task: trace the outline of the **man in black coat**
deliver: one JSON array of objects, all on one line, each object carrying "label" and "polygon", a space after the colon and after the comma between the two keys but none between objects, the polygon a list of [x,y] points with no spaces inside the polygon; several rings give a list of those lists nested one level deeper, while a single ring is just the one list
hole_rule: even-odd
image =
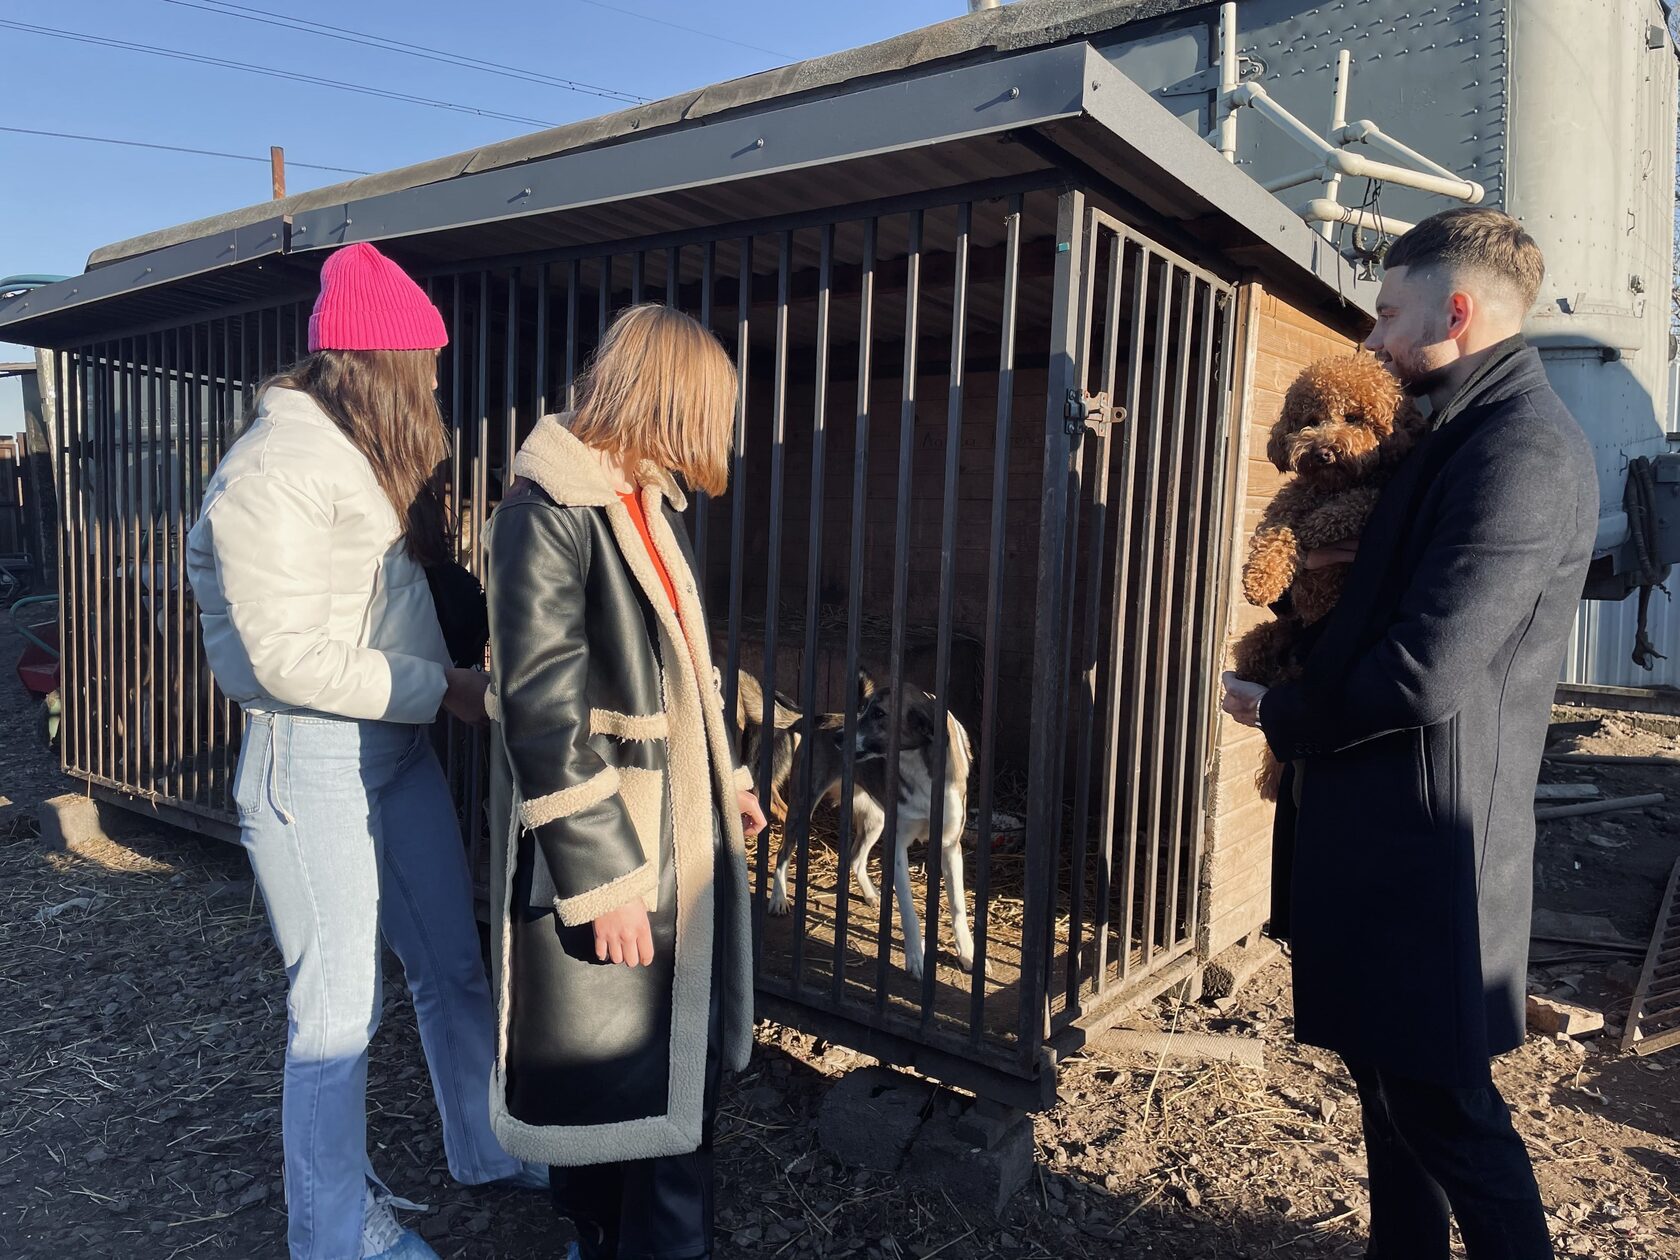
[{"label": "man in black coat", "polygon": [[1553,1255],[1530,1161],[1490,1075],[1490,1059],[1522,1043],[1532,894],[1533,796],[1555,686],[1595,540],[1599,505],[1593,455],[1580,429],[1549,385],[1539,356],[1519,335],[1544,276],[1539,247],[1514,220],[1496,211],[1458,208],[1422,222],[1390,248],[1369,347],[1431,416],[1432,429],[1389,483],[1361,538],[1309,557],[1311,565],[1352,561],[1342,597],[1308,656],[1300,681],[1269,689],[1226,675],[1225,712],[1262,731],[1287,770],[1275,835],[1280,857],[1273,922],[1291,938],[1297,1038],[1341,1053],[1361,1095],[1372,1191],[1370,1260],[1446,1260],[1451,1212],[1473,1260],[1541,1260]]}]

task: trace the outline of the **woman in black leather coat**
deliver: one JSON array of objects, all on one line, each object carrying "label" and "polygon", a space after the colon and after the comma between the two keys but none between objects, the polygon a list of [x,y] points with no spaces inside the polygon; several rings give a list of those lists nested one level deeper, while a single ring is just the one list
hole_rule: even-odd
[{"label": "woman in black leather coat", "polygon": [[508,1152],[550,1164],[557,1209],[576,1224],[585,1260],[700,1260],[711,1255],[712,1131],[720,1070],[744,1067],[752,1042],[752,986],[744,828],[756,835],[764,820],[746,774],[733,764],[682,512],[687,502],[677,478],[715,495],[726,488],[737,383],[734,368],[710,332],[675,310],[646,304],[626,311],[613,323],[579,391],[576,413],[542,419],[513,462],[518,485],[494,515],[490,533],[493,884],[499,1039],[491,1106],[494,1129]]}]

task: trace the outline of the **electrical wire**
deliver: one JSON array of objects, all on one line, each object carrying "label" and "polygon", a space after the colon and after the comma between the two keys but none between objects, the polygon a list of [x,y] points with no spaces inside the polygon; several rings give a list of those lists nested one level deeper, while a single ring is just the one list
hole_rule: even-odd
[{"label": "electrical wire", "polygon": [[[0,132],[74,140],[230,159],[268,164],[271,158],[148,142],[0,125]],[[367,171],[356,169],[287,160],[287,169],[305,169],[355,175],[367,175]]]},{"label": "electrical wire", "polygon": [[510,114],[317,76],[121,40],[0,19],[0,27],[56,38],[213,66],[284,80],[322,86],[365,95],[539,127],[554,127],[554,122]]},{"label": "electrical wire", "polygon": [[291,16],[278,16],[225,0],[164,0],[165,3],[360,45],[570,91],[633,104],[643,103],[645,98],[619,90],[467,56],[353,29]]},{"label": "electrical wire", "polygon": [[599,8],[704,37],[720,42],[764,53],[789,61],[799,60],[793,55],[719,35],[706,30],[685,25],[632,10],[599,0],[580,0],[580,2]]}]

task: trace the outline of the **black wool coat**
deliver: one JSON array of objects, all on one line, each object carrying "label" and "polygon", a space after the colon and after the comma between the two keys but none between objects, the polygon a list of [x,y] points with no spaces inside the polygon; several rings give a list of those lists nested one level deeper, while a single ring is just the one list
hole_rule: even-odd
[{"label": "black wool coat", "polygon": [[1489,1080],[1490,1059],[1522,1043],[1535,829],[1532,802],[1553,695],[1596,537],[1598,502],[1594,457],[1581,429],[1549,386],[1539,354],[1515,337],[1495,348],[1389,483],[1363,535],[1340,602],[1326,622],[1300,681],[1273,689],[1262,700],[1259,722],[1275,754],[1292,768],[1277,815],[1274,925],[1292,940],[1297,1037],[1413,1079],[1469,1087]]}]

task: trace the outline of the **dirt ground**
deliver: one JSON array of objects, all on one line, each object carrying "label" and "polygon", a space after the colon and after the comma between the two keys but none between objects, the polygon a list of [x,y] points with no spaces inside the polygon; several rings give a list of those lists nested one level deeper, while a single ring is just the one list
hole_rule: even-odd
[{"label": "dirt ground", "polygon": [[[234,847],[176,832],[145,834],[71,854],[49,849],[33,826],[35,804],[68,788],[35,740],[33,713],[11,672],[18,641],[0,633],[0,1219],[0,1257],[283,1257],[285,1228],[278,1119],[285,983],[243,855]],[[720,1256],[991,1257],[1358,1257],[1368,1203],[1356,1097],[1332,1056],[1292,1044],[1286,961],[1276,962],[1233,999],[1221,1004],[1158,1002],[1135,1022],[1261,1038],[1264,1070],[1082,1055],[1064,1065],[1062,1103],[1034,1121],[1039,1161],[1029,1185],[997,1220],[893,1175],[847,1171],[816,1147],[816,1110],[829,1083],[865,1059],[783,1027],[761,1026],[755,1063],[728,1088],[720,1127]],[[1621,1056],[1609,1035],[1578,1044],[1533,1037],[1497,1073],[1535,1159],[1562,1255],[1680,1258],[1680,1049],[1645,1059]],[[448,1178],[413,1019],[394,968],[369,1076],[372,1158],[396,1191],[431,1208],[412,1220],[443,1257],[531,1260],[562,1255],[565,1235],[539,1194],[458,1188]],[[1597,782],[1609,796],[1664,790],[1669,803],[1650,811],[1543,824],[1537,863],[1537,904],[1555,912],[1607,916],[1619,932],[1642,945],[1680,843],[1680,768],[1558,766],[1548,779]],[[1639,959],[1625,947],[1590,955],[1537,944],[1534,987],[1601,1007],[1618,1025],[1628,1002],[1609,963]],[[1680,752],[1672,733],[1594,714],[1557,733],[1585,751]]]}]

